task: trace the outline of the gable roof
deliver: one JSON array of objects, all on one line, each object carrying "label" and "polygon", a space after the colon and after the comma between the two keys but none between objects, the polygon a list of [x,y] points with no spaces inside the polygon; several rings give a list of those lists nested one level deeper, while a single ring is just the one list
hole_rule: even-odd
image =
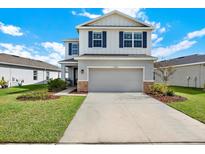
[{"label": "gable roof", "polygon": [[60,71],[60,68],[56,66],[39,60],[35,60],[31,59],[18,56],[2,53],[0,53],[0,64],[3,64],[16,66],[20,66],[32,68],[43,69],[55,71]]},{"label": "gable roof", "polygon": [[190,65],[198,63],[205,63],[205,55],[194,54],[194,55],[185,56],[172,59],[168,60],[166,60],[158,62],[155,63],[155,67],[159,67],[157,66],[164,67],[172,66],[181,65]]},{"label": "gable roof", "polygon": [[114,14],[116,14],[129,19],[130,20],[135,22],[139,24],[140,24],[144,25],[141,27],[146,27],[148,29],[154,29],[154,28],[153,26],[146,23],[144,23],[140,21],[139,21],[134,18],[119,11],[115,10],[113,11],[112,11],[106,14],[101,16],[89,21],[76,26],[77,29],[79,29],[83,27],[88,26],[90,24],[100,20],[106,17],[110,16]]}]

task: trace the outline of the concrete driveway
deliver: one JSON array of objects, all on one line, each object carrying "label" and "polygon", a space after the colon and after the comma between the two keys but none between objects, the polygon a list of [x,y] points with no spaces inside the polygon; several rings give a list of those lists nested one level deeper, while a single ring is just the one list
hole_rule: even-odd
[{"label": "concrete driveway", "polygon": [[166,105],[144,94],[140,93],[89,93],[86,99],[82,105],[74,118],[67,129],[64,135],[60,141],[60,143],[162,143],[174,143],[201,142],[205,142],[205,125]]}]

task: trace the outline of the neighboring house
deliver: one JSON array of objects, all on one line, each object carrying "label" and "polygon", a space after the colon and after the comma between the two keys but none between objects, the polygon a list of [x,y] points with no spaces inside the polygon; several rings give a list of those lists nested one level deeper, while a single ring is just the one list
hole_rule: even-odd
[{"label": "neighboring house", "polygon": [[78,25],[76,28],[79,34],[79,39],[68,39],[64,41],[66,49],[65,54],[65,60],[60,61],[62,69],[62,78],[65,79],[71,80],[73,85],[77,85],[78,92],[84,91],[85,92],[107,92],[114,91],[118,92],[139,91],[146,91],[147,86],[153,83],[153,76],[154,68],[153,64],[156,58],[151,56],[151,33],[154,28],[150,25],[137,21],[137,20],[118,11],[113,11],[109,13],[88,22]]},{"label": "neighboring house", "polygon": [[0,80],[3,76],[4,80],[9,82],[9,86],[17,86],[17,85],[22,83],[22,85],[35,84],[39,84],[46,83],[48,79],[55,78],[59,78],[60,73],[60,69],[56,66],[52,65],[42,61],[30,59],[8,54],[0,53]]},{"label": "neighboring house", "polygon": [[[194,87],[203,88],[203,87],[205,83],[205,55],[201,55],[195,54],[197,55],[191,55],[177,58],[163,61],[157,62],[155,64],[155,68],[156,66],[165,67],[174,67],[172,68],[176,70],[172,76],[170,76],[170,81],[169,79],[168,84],[173,85],[188,87]],[[162,82],[161,78],[155,74],[155,81],[158,82]]]}]

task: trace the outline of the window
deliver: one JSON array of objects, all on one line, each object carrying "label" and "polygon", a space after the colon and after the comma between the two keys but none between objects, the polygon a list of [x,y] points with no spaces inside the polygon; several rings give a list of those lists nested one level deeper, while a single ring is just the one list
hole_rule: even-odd
[{"label": "window", "polygon": [[137,32],[135,33],[134,34],[134,47],[142,47],[142,40],[143,42],[142,37],[142,33],[141,32]]},{"label": "window", "polygon": [[72,55],[78,54],[78,44],[76,43],[72,43]]},{"label": "window", "polygon": [[35,69],[33,72],[33,80],[38,80],[38,73]]},{"label": "window", "polygon": [[102,32],[93,32],[93,47],[102,47]]},{"label": "window", "polygon": [[132,33],[130,32],[125,32],[124,35],[124,47],[132,47]]},{"label": "window", "polygon": [[46,73],[46,80],[49,80],[50,79],[50,75],[48,71]]}]

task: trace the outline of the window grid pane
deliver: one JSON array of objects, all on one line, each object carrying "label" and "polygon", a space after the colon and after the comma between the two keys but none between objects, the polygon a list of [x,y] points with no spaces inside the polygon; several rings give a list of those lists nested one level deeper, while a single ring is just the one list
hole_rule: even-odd
[{"label": "window grid pane", "polygon": [[132,33],[130,32],[125,32],[124,35],[124,47],[132,47]]},{"label": "window grid pane", "polygon": [[72,44],[72,54],[78,54],[78,44]]},{"label": "window grid pane", "polygon": [[142,47],[142,41],[134,41],[134,47]]},{"label": "window grid pane", "polygon": [[102,33],[100,32],[94,32],[93,35],[93,46],[96,47],[102,47]]}]

